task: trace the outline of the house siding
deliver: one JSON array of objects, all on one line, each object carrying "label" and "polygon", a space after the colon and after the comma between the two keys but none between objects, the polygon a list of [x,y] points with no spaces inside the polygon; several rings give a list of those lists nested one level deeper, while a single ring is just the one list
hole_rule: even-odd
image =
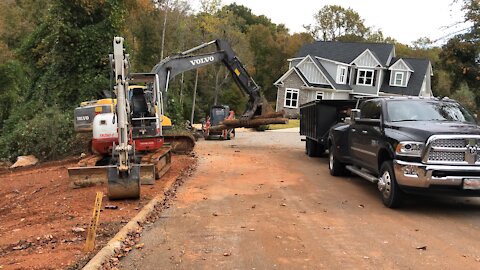
[{"label": "house siding", "polygon": [[[283,85],[278,85],[276,106],[276,111],[284,110],[287,117],[292,118],[298,118],[299,114],[299,105],[306,103],[308,99],[308,93],[300,89],[304,84],[300,77],[294,71],[290,75],[283,80]],[[299,91],[298,108],[284,108],[285,100],[285,94],[286,88],[298,89]]]}]

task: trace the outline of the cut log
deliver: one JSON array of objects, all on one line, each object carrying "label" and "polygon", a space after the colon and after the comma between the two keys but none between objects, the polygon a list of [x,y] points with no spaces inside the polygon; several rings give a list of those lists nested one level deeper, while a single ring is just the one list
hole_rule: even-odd
[{"label": "cut log", "polygon": [[229,119],[225,120],[219,125],[214,126],[210,127],[211,132],[212,131],[218,131],[227,129],[243,127],[248,128],[256,127],[264,125],[275,124],[284,124],[288,123],[288,119],[286,118],[262,118],[260,119],[243,120],[239,119]]},{"label": "cut log", "polygon": [[260,115],[257,115],[252,118],[253,119],[257,119],[274,118],[284,118],[285,115],[285,111],[283,109],[282,111],[276,112],[272,112]]},{"label": "cut log", "polygon": [[228,127],[253,127],[262,125],[275,124],[284,124],[288,122],[288,118],[263,118],[259,119],[252,119],[248,120],[236,119],[225,119],[221,124],[225,125]]}]

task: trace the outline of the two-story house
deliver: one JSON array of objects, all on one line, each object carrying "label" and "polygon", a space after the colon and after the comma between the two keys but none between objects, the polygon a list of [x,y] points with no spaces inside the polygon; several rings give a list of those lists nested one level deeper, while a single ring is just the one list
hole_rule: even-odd
[{"label": "two-story house", "polygon": [[296,116],[299,112],[299,105],[313,100],[326,99],[352,99],[363,96],[407,95],[412,96],[432,96],[431,85],[432,68],[429,59],[403,58],[396,58],[394,44],[372,43],[338,42],[327,42],[319,41],[311,44],[307,44],[302,47],[294,58],[288,59],[289,65],[289,70],[273,84],[278,87],[276,111],[285,110],[288,116]]}]

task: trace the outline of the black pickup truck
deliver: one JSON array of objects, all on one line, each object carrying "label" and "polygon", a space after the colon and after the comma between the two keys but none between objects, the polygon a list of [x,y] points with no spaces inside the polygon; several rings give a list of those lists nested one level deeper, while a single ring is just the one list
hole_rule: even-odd
[{"label": "black pickup truck", "polygon": [[[471,114],[454,100],[448,99],[405,97],[386,97],[358,101],[355,105],[346,101],[330,101],[324,104],[320,101],[304,104],[301,108],[301,134],[306,136],[307,153],[318,155],[325,149],[329,150],[329,169],[331,174],[335,176],[353,173],[377,184],[385,206],[392,208],[399,206],[407,193],[430,192],[447,192],[453,194],[472,196],[480,196],[480,128]],[[337,115],[319,115],[328,106],[332,112],[336,109]],[[313,136],[312,128],[317,130]],[[345,112],[345,117],[338,116]],[[330,118],[329,122],[324,118]],[[327,123],[333,123],[330,127]]]}]

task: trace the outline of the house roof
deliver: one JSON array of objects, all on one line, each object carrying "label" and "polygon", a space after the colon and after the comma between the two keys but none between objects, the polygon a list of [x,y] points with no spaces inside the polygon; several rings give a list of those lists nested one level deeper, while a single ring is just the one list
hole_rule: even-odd
[{"label": "house roof", "polygon": [[331,76],[325,68],[317,58],[313,57],[311,57],[317,66],[321,69],[322,73],[326,76],[328,81],[332,84],[335,89],[340,90],[352,90],[350,86],[346,84],[337,84],[335,79],[331,77]]},{"label": "house roof", "polygon": [[[430,74],[427,74],[428,68],[431,62],[427,59],[406,58],[402,58],[406,64],[410,66],[415,72],[411,73],[409,81],[407,87],[390,86],[390,72],[392,71],[387,72],[382,84],[380,91],[386,93],[404,95],[418,96],[420,92],[425,76],[430,76]],[[397,58],[392,59],[392,63],[394,63],[399,59]]]},{"label": "house roof", "polygon": [[394,49],[394,44],[376,43],[341,42],[333,41],[317,41],[310,44],[306,44],[302,46],[296,56],[297,57],[304,57],[308,55],[316,56],[344,63],[350,63],[367,49],[369,49],[375,57],[377,57],[380,62],[383,66],[387,66],[390,54]]}]

